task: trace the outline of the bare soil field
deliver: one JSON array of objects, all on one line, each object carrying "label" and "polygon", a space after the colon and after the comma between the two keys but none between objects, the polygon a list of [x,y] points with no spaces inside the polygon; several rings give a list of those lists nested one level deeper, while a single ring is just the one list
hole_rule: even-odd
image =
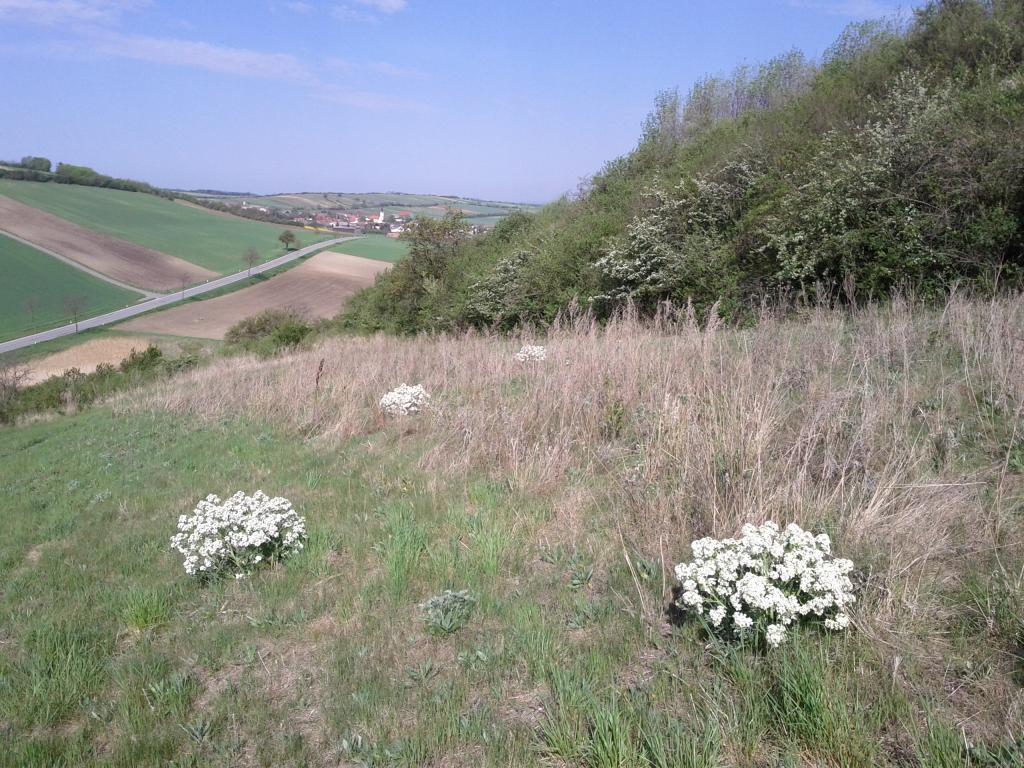
[{"label": "bare soil field", "polygon": [[337,313],[352,294],[372,284],[377,274],[390,267],[389,263],[333,252],[320,252],[298,266],[261,283],[217,298],[186,304],[131,320],[119,326],[120,330],[147,333],[156,333],[214,339],[221,339],[229,328],[240,320],[266,309],[293,309],[315,319],[330,317]]},{"label": "bare soil field", "polygon": [[29,369],[27,384],[39,383],[52,376],[59,375],[71,368],[76,368],[85,373],[91,373],[101,364],[117,365],[134,350],[143,351],[149,346],[151,340],[140,336],[131,337],[112,337],[91,340],[80,345],[29,361],[26,365]]},{"label": "bare soil field", "polygon": [[0,195],[0,229],[126,284],[153,291],[167,291],[180,288],[183,282],[193,284],[219,275],[215,273],[176,257],[95,232],[4,196]]}]

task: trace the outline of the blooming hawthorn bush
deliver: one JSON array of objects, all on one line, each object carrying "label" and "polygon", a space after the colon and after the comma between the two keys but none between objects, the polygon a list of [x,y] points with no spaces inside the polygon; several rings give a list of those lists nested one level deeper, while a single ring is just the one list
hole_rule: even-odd
[{"label": "blooming hawthorn bush", "polygon": [[832,557],[830,538],[824,534],[815,535],[792,523],[781,531],[776,523],[770,522],[760,526],[744,525],[739,539],[704,538],[691,543],[693,562],[678,564],[674,571],[682,589],[675,604],[686,613],[701,617],[716,633],[741,638],[762,639],[774,648],[786,641],[789,626],[801,620],[819,620],[830,630],[844,630],[849,624],[848,607],[855,602],[850,574],[854,566],[850,560]]},{"label": "blooming hawthorn bush", "polygon": [[430,400],[430,396],[421,385],[410,385],[403,384],[387,393],[380,400],[379,407],[384,414],[391,416],[399,416],[410,415],[420,412]]},{"label": "blooming hawthorn bush", "polygon": [[171,538],[171,546],[184,556],[184,568],[187,574],[209,577],[229,573],[240,579],[261,562],[280,560],[303,549],[305,536],[305,519],[297,514],[288,500],[280,497],[270,498],[260,490],[250,497],[240,491],[225,501],[212,494],[199,502],[191,516],[181,515],[178,521],[178,533]]},{"label": "blooming hawthorn bush", "polygon": [[545,346],[533,345],[524,345],[515,355],[515,359],[520,362],[540,362],[546,360],[547,355]]}]

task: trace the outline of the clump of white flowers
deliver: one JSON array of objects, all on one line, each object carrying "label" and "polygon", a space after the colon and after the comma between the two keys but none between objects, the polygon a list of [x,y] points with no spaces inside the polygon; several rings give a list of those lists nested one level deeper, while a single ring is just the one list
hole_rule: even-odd
[{"label": "clump of white flowers", "polygon": [[546,360],[547,355],[545,346],[533,345],[524,345],[514,356],[518,362],[541,362]]},{"label": "clump of white flowers", "polygon": [[178,522],[178,533],[171,538],[171,546],[184,556],[184,568],[187,574],[209,577],[229,573],[240,579],[262,562],[274,562],[301,550],[305,537],[305,519],[294,510],[290,501],[280,497],[270,498],[261,491],[249,496],[240,491],[225,501],[212,494],[199,502],[191,515],[180,515]]},{"label": "clump of white flowers", "polygon": [[815,535],[792,523],[781,531],[776,523],[769,522],[759,526],[744,525],[739,539],[704,538],[691,543],[693,562],[676,565],[675,573],[682,589],[675,604],[685,612],[702,617],[715,632],[741,638],[761,638],[774,648],[786,641],[789,626],[803,619],[819,620],[830,630],[844,630],[850,622],[847,610],[855,601],[850,575],[854,565],[849,559],[831,557],[831,542],[826,534]]},{"label": "clump of white flowers", "polygon": [[380,400],[379,407],[384,414],[391,416],[403,416],[419,413],[429,402],[430,396],[421,385],[410,385],[403,384],[387,393]]}]

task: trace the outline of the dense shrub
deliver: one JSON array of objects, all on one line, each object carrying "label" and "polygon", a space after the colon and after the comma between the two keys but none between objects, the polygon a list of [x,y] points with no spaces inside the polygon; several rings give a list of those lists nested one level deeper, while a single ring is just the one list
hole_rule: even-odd
[{"label": "dense shrub", "polygon": [[281,350],[293,348],[303,341],[313,330],[309,322],[298,312],[291,310],[281,310],[269,309],[238,322],[225,333],[225,340],[230,344],[237,345],[249,350],[264,354],[272,354]]},{"label": "dense shrub", "polygon": [[684,99],[674,90],[659,95],[635,150],[611,162],[577,191],[533,214],[510,217],[485,236],[437,245],[413,232],[413,255],[350,302],[340,322],[350,329],[407,333],[477,326],[507,330],[522,324],[547,324],[572,304],[590,307],[603,317],[629,300],[643,312],[655,312],[660,302],[691,303],[698,317],[712,307],[725,316],[743,316],[766,295],[843,284],[877,297],[908,283],[925,295],[941,294],[954,282],[985,290],[1024,282],[1024,5],[1006,0],[933,0],[908,23],[868,22],[851,25],[817,64],[792,51],[758,68],[740,67],[730,75],[700,80]]}]

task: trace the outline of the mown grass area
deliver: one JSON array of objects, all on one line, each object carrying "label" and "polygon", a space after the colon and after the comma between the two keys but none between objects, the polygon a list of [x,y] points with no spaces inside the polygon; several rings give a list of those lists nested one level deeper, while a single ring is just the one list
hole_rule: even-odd
[{"label": "mown grass area", "polygon": [[10,238],[0,235],[0,266],[3,270],[4,278],[0,285],[0,340],[14,338],[71,321],[65,305],[67,298],[82,299],[81,317],[91,316],[131,305],[142,298],[141,294],[121,288],[87,274],[51,256]]},{"label": "mown grass area", "polygon": [[409,252],[409,245],[404,241],[379,235],[368,235],[359,239],[343,243],[333,247],[330,250],[355,256],[394,263],[406,257]]},{"label": "mown grass area", "polygon": [[[1024,456],[1020,340],[1007,330],[1020,326],[1024,303],[1019,299],[985,305],[953,300],[943,313],[871,308],[855,316],[815,309],[793,323],[765,318],[755,330],[698,329],[684,320],[657,329],[627,319],[602,331],[583,320],[551,331],[546,362],[525,367],[511,359],[523,339],[477,337],[338,339],[277,360],[223,359],[94,411],[0,431],[0,616],[0,761],[15,765],[481,766],[986,766],[1020,766],[1024,753],[1012,743],[1024,729]],[[832,534],[836,552],[857,564],[854,626],[842,634],[806,626],[779,650],[767,652],[710,640],[696,623],[668,616],[673,569],[695,537],[734,535],[742,521],[789,520]],[[296,557],[243,579],[202,584],[186,577],[168,543],[178,518],[207,494],[259,489],[289,498],[307,519],[308,547]],[[429,629],[416,605],[446,589],[470,591],[477,604],[465,625],[446,635]],[[434,398],[422,415],[390,422],[375,411],[379,394],[402,381],[423,382]]]},{"label": "mown grass area", "polygon": [[[221,216],[152,195],[93,187],[0,179],[0,193],[26,205],[30,205],[84,227],[181,258],[203,267],[225,274],[241,271],[246,267],[242,256],[248,248],[255,248],[265,260],[279,255],[282,251],[278,238],[283,228],[271,224]],[[294,230],[302,246],[324,239],[321,235]]]}]

